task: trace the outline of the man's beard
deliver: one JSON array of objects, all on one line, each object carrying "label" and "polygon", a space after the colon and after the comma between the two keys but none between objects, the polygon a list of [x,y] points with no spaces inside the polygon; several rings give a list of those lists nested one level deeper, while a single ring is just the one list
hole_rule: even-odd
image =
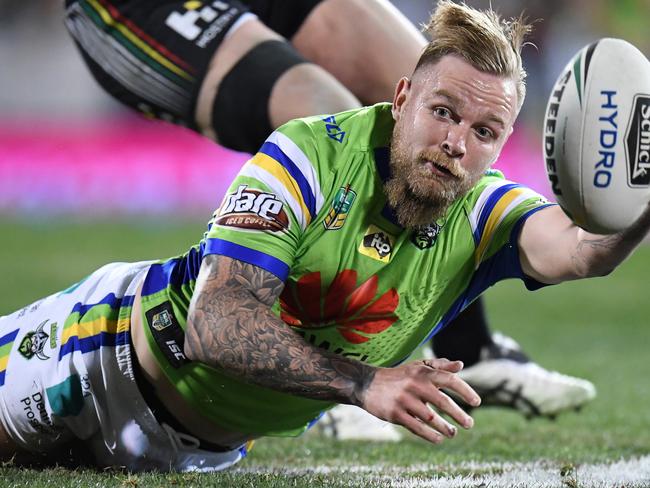
[{"label": "man's beard", "polygon": [[[392,138],[390,167],[391,171],[391,177],[385,184],[385,190],[388,201],[394,211],[400,225],[406,228],[413,228],[433,223],[446,214],[451,204],[459,198],[465,195],[481,178],[482,174],[472,175],[462,168],[457,161],[439,152],[428,152],[418,155],[414,161],[402,147],[400,135],[396,127]],[[446,178],[433,174],[425,165],[426,161],[434,161],[438,167],[445,168],[449,173]]]}]

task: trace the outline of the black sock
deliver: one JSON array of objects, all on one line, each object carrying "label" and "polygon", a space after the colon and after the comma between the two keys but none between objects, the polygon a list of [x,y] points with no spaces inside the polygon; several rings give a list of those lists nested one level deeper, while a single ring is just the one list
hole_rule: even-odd
[{"label": "black sock", "polygon": [[433,352],[437,357],[463,361],[466,367],[470,366],[478,362],[482,346],[493,344],[487,321],[482,298],[478,298],[460,314],[444,329],[435,336],[432,341]]}]

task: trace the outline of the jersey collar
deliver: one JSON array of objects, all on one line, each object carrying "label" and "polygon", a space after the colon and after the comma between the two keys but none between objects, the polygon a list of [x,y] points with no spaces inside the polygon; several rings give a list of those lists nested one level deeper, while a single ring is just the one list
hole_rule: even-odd
[{"label": "jersey collar", "polygon": [[[374,155],[377,171],[384,186],[390,177],[390,147],[379,147],[374,149]],[[387,201],[381,212],[381,216],[389,222],[399,228],[404,229],[399,223],[392,207],[391,207]]]}]

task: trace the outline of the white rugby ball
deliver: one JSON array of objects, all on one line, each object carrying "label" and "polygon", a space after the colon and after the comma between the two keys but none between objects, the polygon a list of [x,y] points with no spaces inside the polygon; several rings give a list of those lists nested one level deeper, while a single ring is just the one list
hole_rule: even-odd
[{"label": "white rugby ball", "polygon": [[546,170],[556,199],[565,212],[577,225],[591,232],[609,234],[625,229],[640,215],[650,200],[650,63],[636,47],[620,39],[605,38],[583,48],[574,56],[561,73],[550,95],[544,121],[544,139],[543,144]]}]

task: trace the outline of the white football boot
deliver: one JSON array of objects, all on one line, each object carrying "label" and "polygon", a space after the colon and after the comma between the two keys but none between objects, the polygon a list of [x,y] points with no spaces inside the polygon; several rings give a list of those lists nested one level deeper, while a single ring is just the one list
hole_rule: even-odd
[{"label": "white football boot", "polygon": [[343,441],[348,440],[382,441],[387,442],[396,442],[401,440],[403,436],[396,426],[380,419],[360,408],[352,405],[340,404],[326,412],[316,425],[322,435]]},{"label": "white football boot", "polygon": [[586,380],[547,370],[530,360],[522,351],[518,343],[511,338],[495,332],[492,337],[494,344],[482,348],[479,362],[462,370],[458,375],[475,389],[482,399],[482,406],[497,406],[513,408],[528,418],[543,416],[553,419],[558,414],[567,410],[578,410],[585,404],[595,398],[596,390],[593,384]]}]

